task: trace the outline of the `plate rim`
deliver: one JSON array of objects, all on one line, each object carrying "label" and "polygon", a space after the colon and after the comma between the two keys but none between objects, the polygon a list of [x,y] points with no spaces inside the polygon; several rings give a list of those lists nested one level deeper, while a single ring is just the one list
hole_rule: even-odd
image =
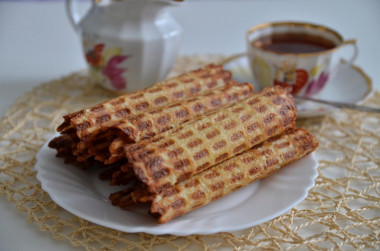
[{"label": "plate rim", "polygon": [[198,234],[202,235],[213,234],[221,232],[231,232],[245,229],[264,223],[282,215],[296,206],[306,198],[310,189],[315,185],[316,178],[318,177],[318,161],[315,155],[315,151],[304,157],[308,157],[312,163],[312,167],[310,167],[312,171],[312,175],[310,175],[308,183],[302,190],[302,194],[299,198],[277,212],[276,212],[271,215],[255,221],[230,227],[226,226],[214,227],[211,229],[194,229],[190,228],[186,231],[176,230],[171,228],[167,229],[153,228],[149,229],[149,226],[144,226],[140,227],[134,226],[109,225],[105,224],[105,221],[92,216],[93,215],[87,215],[79,210],[66,205],[49,187],[46,180],[43,175],[46,170],[42,167],[41,162],[42,155],[44,150],[53,150],[47,147],[48,142],[60,133],[56,133],[50,138],[45,143],[41,148],[36,155],[36,162],[33,168],[37,171],[36,178],[40,182],[42,190],[46,192],[54,202],[65,210],[74,215],[81,218],[98,225],[127,233],[136,233],[143,232],[148,234],[159,235],[170,234],[180,236],[186,236],[194,234]]}]

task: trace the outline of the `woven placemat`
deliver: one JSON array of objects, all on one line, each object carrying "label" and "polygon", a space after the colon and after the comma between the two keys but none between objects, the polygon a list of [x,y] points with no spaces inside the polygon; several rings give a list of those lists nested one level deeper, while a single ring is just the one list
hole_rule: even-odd
[{"label": "woven placemat", "polygon": [[[328,249],[359,250],[365,249],[372,250],[379,248],[380,210],[380,115],[344,110],[322,118],[300,121],[299,124],[311,130],[321,143],[316,155],[319,160],[319,175],[307,198],[292,210],[273,220],[246,230],[232,233],[222,233],[204,236],[194,235],[184,237],[168,235],[156,236],[143,233],[135,234],[125,233],[96,225],[73,215],[56,205],[42,189],[36,178],[34,167],[36,153],[62,120],[62,115],[113,97],[112,93],[95,86],[83,71],[39,86],[27,93],[14,104],[1,121],[0,134],[0,190],[17,209],[26,213],[28,220],[34,223],[43,231],[49,231],[55,239],[65,239],[75,246],[81,246],[89,250],[141,250],[161,247],[165,250],[179,250],[198,248],[213,250],[225,247],[237,250],[248,249],[262,249],[287,250],[300,249],[323,250]],[[181,57],[171,75],[186,71],[208,62],[223,60],[222,56]],[[380,93],[376,92],[365,104],[376,106],[380,106]]]}]

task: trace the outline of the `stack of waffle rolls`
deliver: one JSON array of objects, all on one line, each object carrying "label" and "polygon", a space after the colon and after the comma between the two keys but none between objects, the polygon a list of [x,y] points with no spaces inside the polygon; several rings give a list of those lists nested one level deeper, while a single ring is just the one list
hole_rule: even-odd
[{"label": "stack of waffle rolls", "polygon": [[282,167],[307,155],[317,147],[318,143],[306,129],[295,129],[296,111],[294,100],[288,91],[280,87],[271,87],[253,95],[251,85],[238,83],[231,79],[231,73],[223,70],[220,66],[210,65],[206,67],[154,85],[152,87],[111,100],[90,108],[64,116],[64,121],[58,128],[62,135],[50,141],[49,146],[57,150],[57,156],[64,158],[68,162],[84,167],[93,165],[108,167],[101,175],[101,179],[110,179],[110,185],[125,185],[125,189],[110,195],[111,204],[127,209],[139,203],[149,203],[151,215],[157,216],[160,223],[164,223],[224,196],[256,180],[267,176]]},{"label": "stack of waffle rolls", "polygon": [[[62,134],[50,142],[49,146],[57,150],[57,156],[64,158],[66,163],[72,163],[78,166],[86,167],[93,164],[99,159],[98,164],[110,156],[97,156],[97,153],[104,155],[104,151],[108,151],[109,144],[118,137],[117,133],[127,134],[120,130],[116,132],[110,128],[117,128],[117,124],[122,124],[126,119],[132,115],[144,114],[146,112],[194,97],[212,92],[213,90],[228,89],[224,91],[232,95],[232,99],[224,103],[232,103],[236,95],[239,100],[243,96],[241,92],[234,93],[237,87],[233,90],[226,88],[232,85],[238,85],[231,78],[231,72],[223,70],[221,66],[211,64],[205,67],[183,74],[179,76],[156,84],[143,90],[127,94],[80,111],[64,116],[64,122],[56,129]],[[204,111],[205,112],[212,108],[207,107]],[[242,88],[246,90],[247,85]]]}]

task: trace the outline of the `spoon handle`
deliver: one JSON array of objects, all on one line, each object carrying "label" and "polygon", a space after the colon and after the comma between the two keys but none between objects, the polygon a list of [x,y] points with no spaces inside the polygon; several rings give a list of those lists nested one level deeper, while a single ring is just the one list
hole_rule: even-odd
[{"label": "spoon handle", "polygon": [[345,103],[332,101],[322,100],[318,99],[295,96],[296,99],[302,100],[315,102],[329,105],[334,106],[340,108],[346,108],[350,109],[363,111],[368,112],[380,113],[380,108],[376,108],[372,107],[358,105],[349,103]]}]

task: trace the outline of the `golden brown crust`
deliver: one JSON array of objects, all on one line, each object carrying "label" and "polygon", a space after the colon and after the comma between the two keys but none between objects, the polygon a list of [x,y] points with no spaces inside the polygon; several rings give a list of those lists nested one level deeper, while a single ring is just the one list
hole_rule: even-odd
[{"label": "golden brown crust", "polygon": [[277,87],[270,87],[260,92],[230,106],[210,114],[202,116],[199,120],[186,123],[175,129],[161,134],[151,139],[126,147],[125,151],[129,161],[133,165],[133,169],[138,179],[147,185],[149,192],[157,193],[208,168],[244,151],[270,138],[295,127],[296,110],[293,97],[284,89]]},{"label": "golden brown crust", "polygon": [[151,213],[159,215],[159,223],[164,223],[174,218],[182,215],[222,197],[257,180],[265,177],[285,166],[305,156],[315,150],[318,145],[317,141],[309,132],[304,129],[296,129],[272,140],[266,142],[258,148],[249,150],[222,163],[216,165],[164,191],[164,192],[154,196],[151,206]]}]

